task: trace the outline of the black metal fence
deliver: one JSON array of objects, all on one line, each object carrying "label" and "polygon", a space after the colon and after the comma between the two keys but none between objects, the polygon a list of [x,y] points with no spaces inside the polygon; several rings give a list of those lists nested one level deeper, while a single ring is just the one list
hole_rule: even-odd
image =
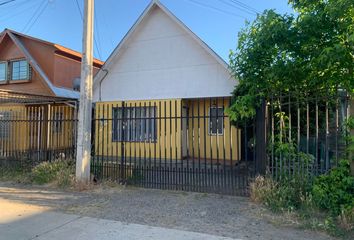
[{"label": "black metal fence", "polygon": [[306,174],[313,176],[327,172],[328,170],[337,165],[339,160],[344,157],[346,152],[346,135],[345,122],[349,115],[349,98],[345,92],[340,90],[334,95],[325,94],[321,97],[299,97],[299,95],[291,94],[275,96],[267,100],[267,148],[268,161],[267,168],[272,175],[277,178],[286,175]]},{"label": "black metal fence", "polygon": [[[108,179],[150,188],[220,193],[229,194],[246,195],[249,181],[255,174],[255,164],[252,146],[243,148],[245,137],[243,131],[231,125],[225,110],[230,104],[230,98],[209,98],[205,99],[147,101],[116,102],[112,103],[97,103],[94,110],[93,130],[93,148],[91,170],[95,177],[99,179]],[[249,126],[251,132],[254,126]]]},{"label": "black metal fence", "polygon": [[[230,104],[230,98],[216,98],[137,101],[106,103],[96,103],[93,109],[92,156],[91,171],[96,179],[118,181],[122,183],[151,188],[205,192],[239,195],[247,195],[249,183],[256,174],[270,173],[277,178],[285,175],[308,174],[312,176],[326,172],[338,163],[345,153],[346,142],[344,124],[348,116],[349,99],[345,93],[339,91],[336,97],[325,96],[321,98],[301,98],[291,95],[278,95],[264,101],[264,107],[259,110],[256,118],[241,129],[231,125],[226,109]],[[74,159],[76,154],[77,113],[75,107],[60,103],[54,104],[6,104],[0,105],[0,165],[22,164],[33,166],[43,161],[50,161],[58,159]]]},{"label": "black metal fence", "polygon": [[61,159],[74,159],[76,151],[76,125],[77,127],[76,110],[74,107],[61,104],[42,104],[30,105],[9,104],[0,106],[0,166],[13,166],[32,167],[43,161],[51,161]]}]

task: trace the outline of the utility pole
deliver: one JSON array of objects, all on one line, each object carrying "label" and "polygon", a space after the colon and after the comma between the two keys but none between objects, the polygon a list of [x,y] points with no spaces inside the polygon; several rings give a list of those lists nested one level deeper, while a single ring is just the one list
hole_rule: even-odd
[{"label": "utility pole", "polygon": [[84,0],[84,8],[83,31],[83,46],[81,70],[80,98],[78,120],[79,118],[78,127],[77,145],[76,168],[76,181],[88,184],[90,179],[91,142],[91,136],[92,104],[93,66],[93,24],[94,4],[94,0]]}]

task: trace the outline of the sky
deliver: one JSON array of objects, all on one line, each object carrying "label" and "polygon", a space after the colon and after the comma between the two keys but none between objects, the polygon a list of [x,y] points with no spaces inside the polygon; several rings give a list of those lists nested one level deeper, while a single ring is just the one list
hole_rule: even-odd
[{"label": "sky", "polygon": [[[238,32],[245,26],[245,20],[252,21],[257,17],[254,11],[262,12],[266,9],[274,9],[280,13],[294,13],[286,0],[160,0],[165,6],[227,62],[230,49],[236,49]],[[56,43],[80,52],[82,48],[82,18],[79,9],[83,10],[83,0],[13,0],[9,3],[1,5],[10,0],[0,0],[0,30],[7,28],[48,41]],[[95,0],[94,56],[105,61],[150,2],[150,0]],[[244,4],[248,5],[247,9],[243,8]]]}]

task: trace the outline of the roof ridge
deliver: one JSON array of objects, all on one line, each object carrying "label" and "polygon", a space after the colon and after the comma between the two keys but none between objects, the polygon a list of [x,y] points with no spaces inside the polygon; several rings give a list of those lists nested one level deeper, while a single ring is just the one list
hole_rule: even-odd
[{"label": "roof ridge", "polygon": [[[80,52],[64,46],[63,45],[52,42],[35,37],[18,32],[11,29],[5,28],[3,32],[2,33],[6,32],[10,32],[13,34],[18,35],[25,38],[29,39],[45,44],[50,45],[54,47],[59,50],[64,51],[70,54],[72,54],[72,52],[81,56],[82,58],[82,53],[80,53]],[[94,61],[103,65],[104,61],[97,58],[94,58]]]}]

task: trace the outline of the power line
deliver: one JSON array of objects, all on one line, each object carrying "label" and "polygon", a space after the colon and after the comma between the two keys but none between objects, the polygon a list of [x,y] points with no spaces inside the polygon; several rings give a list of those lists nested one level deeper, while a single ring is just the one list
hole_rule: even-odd
[{"label": "power line", "polygon": [[256,9],[238,0],[229,0],[239,6],[249,10],[257,14],[259,14],[259,11]]},{"label": "power line", "polygon": [[44,7],[41,11],[37,16],[37,17],[29,27],[27,31],[25,32],[29,32],[34,25],[38,20],[40,17],[44,12],[48,6],[49,5],[49,1],[47,1],[46,5]]},{"label": "power line", "polygon": [[[94,8],[94,23],[96,31],[93,33],[95,34],[95,32],[97,33],[97,40],[99,49],[102,50],[102,48],[100,34],[98,23],[98,17],[96,13],[96,8]],[[102,59],[100,54],[99,53],[99,58]]]},{"label": "power line", "polygon": [[197,5],[207,8],[223,13],[229,15],[236,17],[242,18],[245,19],[247,18],[241,15],[236,14],[233,12],[228,11],[218,8],[215,7],[204,3],[198,2],[194,0],[187,0]]},{"label": "power line", "polygon": [[8,0],[8,1],[0,3],[0,6],[10,3],[16,1],[14,0]]},{"label": "power line", "polygon": [[[77,8],[80,14],[81,19],[83,22],[83,14],[81,10],[80,4],[79,4],[78,0],[75,0]],[[94,39],[94,44],[97,52],[100,59],[102,59],[100,51],[98,47],[98,45],[95,37]]]},{"label": "power line", "polygon": [[221,2],[227,5],[232,7],[233,8],[237,9],[245,13],[253,15],[256,14],[252,11],[250,11],[244,8],[242,8],[231,3],[227,1],[223,0],[218,0]]},{"label": "power line", "polygon": [[[0,22],[5,22],[25,12],[29,12],[27,11],[38,5],[38,3],[35,3],[25,8],[21,9],[20,6],[15,8],[17,9],[16,10],[21,10],[19,11],[16,12],[14,9],[14,11],[7,11],[7,13],[3,14],[1,14]],[[26,2],[21,6],[26,6],[26,3],[32,3],[34,2]],[[14,6],[16,6],[15,4]]]},{"label": "power line", "polygon": [[232,7],[233,8],[237,9],[245,13],[249,14],[254,15],[254,12],[252,12],[248,10],[235,5],[227,1],[223,0],[218,0],[221,2],[227,5]]},{"label": "power line", "polygon": [[41,12],[41,9],[44,5],[47,0],[43,0],[36,10],[35,10],[33,15],[32,15],[30,19],[26,24],[22,31],[22,32],[26,32],[25,31],[31,23],[36,16],[37,14]]}]

